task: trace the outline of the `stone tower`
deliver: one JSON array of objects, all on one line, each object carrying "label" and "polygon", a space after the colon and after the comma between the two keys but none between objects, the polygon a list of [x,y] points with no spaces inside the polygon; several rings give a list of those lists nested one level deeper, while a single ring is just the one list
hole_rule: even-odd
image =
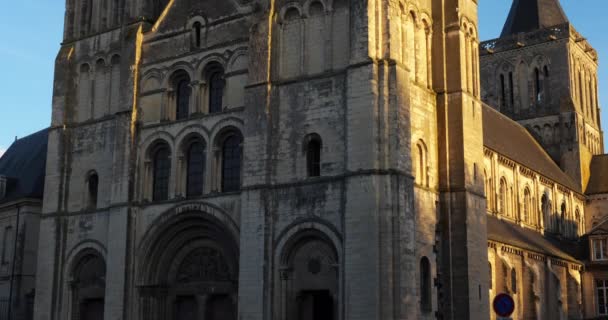
[{"label": "stone tower", "polygon": [[55,63],[55,71],[51,125],[49,133],[46,180],[41,228],[37,285],[35,311],[35,319],[76,319],[87,318],[105,314],[106,319],[123,319],[129,258],[127,254],[131,211],[133,164],[137,109],[135,102],[138,52],[137,41],[143,28],[149,29],[156,16],[145,14],[153,11],[151,2],[118,0],[114,1],[66,0],[64,38]]},{"label": "stone tower", "polygon": [[440,221],[438,229],[441,241],[440,260],[440,300],[443,319],[484,319],[489,312],[488,291],[488,280],[485,275],[488,271],[486,246],[487,242],[485,200],[483,185],[482,163],[477,159],[483,159],[482,108],[480,93],[477,12],[477,2],[465,0],[451,0],[447,1],[434,1],[433,11],[435,24],[434,32],[437,36],[434,40],[433,80],[434,90],[437,94],[437,120],[439,167],[439,187]]},{"label": "stone tower", "polygon": [[482,42],[481,49],[482,100],[526,127],[560,167],[572,177],[584,190],[589,178],[589,167],[592,156],[603,153],[603,141],[600,120],[600,113],[597,89],[597,74],[598,60],[596,52],[581,34],[577,32],[568,20],[558,0],[514,0],[512,7],[499,39]]},{"label": "stone tower", "polygon": [[325,317],[333,320],[410,319],[484,319],[488,312],[488,276],[485,202],[481,169],[483,152],[476,0],[326,0],[212,1],[188,0],[78,1],[67,2],[65,38],[57,59],[40,247],[35,320],[91,319],[160,320],[200,312],[218,319],[251,319],[284,319],[331,310]]}]

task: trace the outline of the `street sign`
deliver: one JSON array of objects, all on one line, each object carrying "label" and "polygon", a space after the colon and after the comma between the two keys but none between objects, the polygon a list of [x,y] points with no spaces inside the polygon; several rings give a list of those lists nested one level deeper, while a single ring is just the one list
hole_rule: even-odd
[{"label": "street sign", "polygon": [[514,311],[515,307],[515,303],[512,297],[507,294],[501,293],[494,298],[493,304],[493,308],[495,312],[499,317],[506,318],[510,317]]}]

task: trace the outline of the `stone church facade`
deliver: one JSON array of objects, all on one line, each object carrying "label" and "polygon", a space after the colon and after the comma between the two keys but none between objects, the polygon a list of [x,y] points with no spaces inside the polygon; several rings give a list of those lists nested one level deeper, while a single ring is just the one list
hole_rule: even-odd
[{"label": "stone church facade", "polygon": [[[359,319],[496,319],[489,305],[496,293],[509,292],[516,300],[514,319],[587,319],[607,314],[608,270],[603,264],[608,228],[604,227],[608,189],[597,93],[597,54],[571,26],[557,0],[515,1],[500,39],[479,43],[476,0],[268,0],[195,1],[191,0],[67,0],[64,40],[56,60],[52,121],[48,136],[44,190],[30,220],[40,228],[26,228],[38,242],[35,287],[27,286],[28,301],[10,291],[9,303],[26,311],[35,292],[34,313],[21,312],[22,318],[39,320],[80,319],[244,319],[354,320]],[[14,198],[0,198],[0,218],[12,224]],[[6,155],[0,161],[0,188],[13,171]]]}]

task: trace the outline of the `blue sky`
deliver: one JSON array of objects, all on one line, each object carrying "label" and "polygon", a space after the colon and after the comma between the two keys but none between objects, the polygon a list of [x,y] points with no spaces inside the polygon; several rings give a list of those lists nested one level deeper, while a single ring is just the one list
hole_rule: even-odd
[{"label": "blue sky", "polygon": [[[0,37],[3,41],[0,47],[0,69],[4,73],[0,80],[0,95],[2,103],[0,107],[0,153],[10,146],[16,136],[22,137],[50,125],[50,119],[54,61],[61,41],[63,25],[64,1],[56,0],[19,0],[6,2],[0,12]],[[605,15],[608,10],[608,0],[562,0],[562,4],[570,20],[581,34],[587,37],[590,42],[598,51],[600,55],[600,99],[605,110],[602,115],[602,123],[608,126],[608,32],[608,20]],[[511,0],[480,0],[480,39],[490,39],[498,36],[510,8]]]}]

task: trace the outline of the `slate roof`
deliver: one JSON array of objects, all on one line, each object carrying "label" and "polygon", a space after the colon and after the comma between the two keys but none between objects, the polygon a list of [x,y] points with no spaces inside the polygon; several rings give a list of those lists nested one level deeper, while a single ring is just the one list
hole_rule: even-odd
[{"label": "slate roof", "polygon": [[590,195],[595,194],[608,193],[608,153],[603,155],[597,155],[593,156],[590,167],[590,171],[591,175],[585,193]]},{"label": "slate roof", "polygon": [[0,199],[0,203],[4,203],[25,198],[31,198],[42,199],[44,187],[48,138],[48,128],[17,140],[13,143],[0,159],[0,175],[8,178],[6,197]]},{"label": "slate roof", "polygon": [[574,257],[579,255],[580,249],[578,243],[565,240],[560,240],[548,235],[543,235],[533,230],[522,227],[507,221],[498,219],[497,217],[488,215],[487,220],[487,227],[488,239],[513,246],[518,248],[577,263],[582,263]]},{"label": "slate roof", "polygon": [[523,32],[527,32],[563,24],[569,22],[568,19],[561,6],[559,0],[514,0],[508,17],[502,31],[501,38]]},{"label": "slate roof", "polygon": [[502,155],[576,192],[582,193],[581,187],[576,184],[552,159],[527,130],[522,126],[501,113],[486,105],[483,105],[483,125],[484,145]]}]

